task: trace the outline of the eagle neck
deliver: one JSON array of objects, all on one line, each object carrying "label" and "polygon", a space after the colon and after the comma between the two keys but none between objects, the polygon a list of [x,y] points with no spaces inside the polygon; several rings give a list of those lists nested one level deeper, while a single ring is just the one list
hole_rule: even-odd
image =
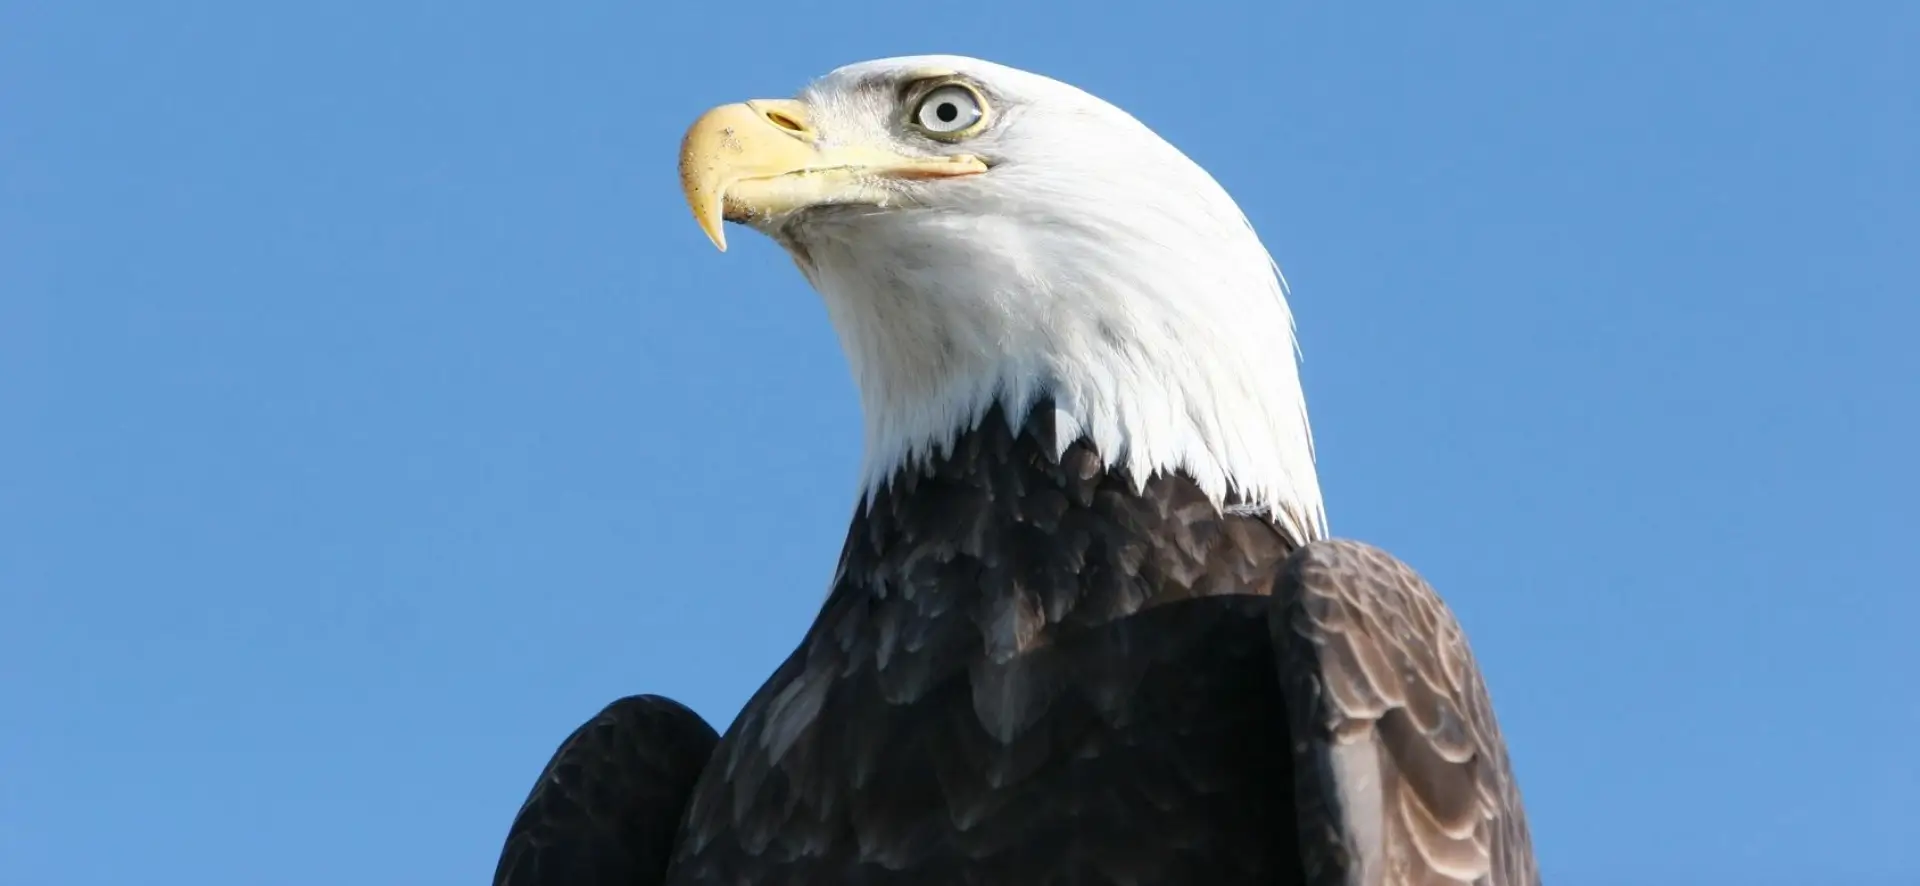
[{"label": "eagle neck", "polygon": [[1169,601],[1225,594],[1266,593],[1262,573],[1300,545],[1282,527],[1239,499],[1217,504],[1195,481],[1179,472],[1163,472],[1137,484],[1124,467],[1110,466],[1084,437],[1062,441],[1057,408],[1044,398],[1014,422],[999,404],[934,457],[900,469],[855,513],[833,592],[837,599],[877,599],[912,608],[964,606],[980,625],[989,657],[1002,657],[1024,649],[1064,624],[1101,622]]}]

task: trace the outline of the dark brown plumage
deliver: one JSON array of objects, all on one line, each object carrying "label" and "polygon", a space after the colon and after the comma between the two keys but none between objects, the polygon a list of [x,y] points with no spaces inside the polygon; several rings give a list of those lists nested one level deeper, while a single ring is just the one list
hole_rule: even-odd
[{"label": "dark brown plumage", "polygon": [[571,886],[632,886],[661,883],[676,841],[680,814],[719,738],[713,729],[691,710],[669,699],[644,694],[616,700],[572,733],[556,751],[515,818],[494,874],[495,884],[567,884]]},{"label": "dark brown plumage", "polygon": [[[997,410],[924,469],[900,475],[855,516],[829,598],[802,643],[743,709],[681,803],[691,768],[665,771],[652,747],[648,727],[686,736],[683,720],[635,721],[620,738],[563,746],[549,769],[618,788],[569,794],[607,802],[605,810],[567,806],[573,824],[535,814],[546,778],[516,822],[507,846],[599,845],[626,833],[677,833],[669,873],[621,880],[636,886],[755,883],[1021,886],[1119,884],[1536,883],[1523,815],[1489,702],[1456,623],[1424,583],[1388,555],[1358,544],[1326,541],[1301,549],[1259,514],[1223,513],[1183,476],[1155,476],[1139,491],[1080,441],[1055,460],[1050,408],[1041,407],[1014,430]],[[497,885],[611,882],[503,861]],[[1385,854],[1367,851],[1370,809],[1384,810]],[[1361,880],[1359,865],[1377,856],[1386,878]],[[612,848],[580,848],[575,857],[616,856]]]}]

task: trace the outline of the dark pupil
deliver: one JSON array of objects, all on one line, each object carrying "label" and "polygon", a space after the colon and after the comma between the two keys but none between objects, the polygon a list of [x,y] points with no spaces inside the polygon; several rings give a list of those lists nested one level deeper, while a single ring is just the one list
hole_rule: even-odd
[{"label": "dark pupil", "polygon": [[950,123],[956,120],[960,114],[959,110],[955,104],[950,102],[941,103],[936,107],[935,115],[942,123]]}]

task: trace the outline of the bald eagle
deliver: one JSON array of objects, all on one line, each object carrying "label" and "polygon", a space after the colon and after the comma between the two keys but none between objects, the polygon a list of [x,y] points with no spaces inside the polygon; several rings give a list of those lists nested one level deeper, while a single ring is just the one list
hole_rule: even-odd
[{"label": "bald eagle", "polygon": [[812,626],[721,737],[687,707],[653,695],[616,700],[562,743],[511,825],[494,880],[503,886],[814,884],[1053,886],[1108,884],[1535,884],[1539,880],[1521,799],[1485,686],[1457,620],[1415,571],[1374,546],[1328,538],[1283,279],[1235,202],[1205,171],[1129,114],[1074,87],[1030,73],[962,57],[914,57],[851,64],[788,99],[719,106],[698,119],[683,138],[679,173],[696,220],[723,251],[726,220],[777,240],[823,299],[856,379],[865,421],[863,484],[829,594]]}]

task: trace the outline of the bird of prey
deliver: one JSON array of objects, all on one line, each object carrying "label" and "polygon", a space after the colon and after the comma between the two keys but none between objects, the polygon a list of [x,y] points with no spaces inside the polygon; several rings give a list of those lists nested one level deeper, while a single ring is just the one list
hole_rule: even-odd
[{"label": "bird of prey", "polygon": [[825,886],[1286,886],[1521,886],[1540,882],[1521,799],[1485,684],[1459,624],[1428,583],[1384,550],[1328,536],[1283,279],[1240,209],[1210,174],[1129,114],[1073,86],[969,57],[930,56],[869,61],[832,71],[789,100],[752,100],[709,110],[684,135],[679,174],[698,225],[724,251],[723,221],[743,224],[782,245],[824,302],[854,375],[865,417],[863,484],[827,598],[812,625],[721,736],[685,706],[653,695],[617,700],[562,743],[513,822],[495,876],[498,886]]}]

